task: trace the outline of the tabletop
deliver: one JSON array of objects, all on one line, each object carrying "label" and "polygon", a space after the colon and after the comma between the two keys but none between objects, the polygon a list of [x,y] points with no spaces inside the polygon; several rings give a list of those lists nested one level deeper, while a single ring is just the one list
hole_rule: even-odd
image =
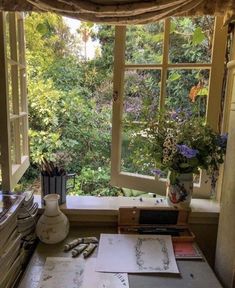
[{"label": "tabletop", "polygon": [[[207,262],[200,260],[177,260],[177,264],[181,275],[160,275],[153,274],[149,275],[143,274],[128,274],[130,288],[153,288],[162,287],[166,288],[170,287],[179,288],[198,288],[205,287],[222,288],[222,287]],[[72,227],[67,239],[60,243],[52,245],[39,243],[30,261],[19,285],[18,288],[38,288],[39,282],[45,261],[47,257],[71,257],[71,253],[63,251],[64,244],[78,237],[95,236],[99,237],[100,233],[117,233],[116,227]]]}]

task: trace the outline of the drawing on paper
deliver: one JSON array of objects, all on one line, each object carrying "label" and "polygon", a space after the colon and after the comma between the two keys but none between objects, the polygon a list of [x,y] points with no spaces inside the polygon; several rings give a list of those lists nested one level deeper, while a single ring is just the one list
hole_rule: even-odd
[{"label": "drawing on paper", "polygon": [[101,234],[97,260],[96,271],[100,272],[125,273],[179,273],[174,254],[171,238],[169,235],[151,235],[113,234]]},{"label": "drawing on paper", "polygon": [[96,258],[92,257],[86,260],[82,258],[75,259],[64,257],[48,257],[44,266],[44,269],[38,288],[66,288],[64,287],[73,288],[89,288],[93,287],[98,288],[129,288],[128,275],[125,273],[100,273],[95,271]]},{"label": "drawing on paper", "polygon": [[84,272],[84,261],[80,260],[78,261],[73,259],[61,257],[48,257],[44,266],[44,270],[38,288],[62,288],[66,287],[75,288],[82,288]]},{"label": "drawing on paper", "polygon": [[96,272],[98,277],[97,286],[95,287],[100,288],[123,288],[123,287],[127,288],[129,287],[127,274],[123,273],[108,273]]},{"label": "drawing on paper", "polygon": [[89,258],[85,266],[85,273],[83,279],[83,288],[129,288],[128,276],[127,273],[109,273],[95,272],[96,260],[96,258]]},{"label": "drawing on paper", "polygon": [[[137,238],[137,242],[135,247],[136,255],[136,263],[140,270],[144,272],[146,270],[152,270],[157,272],[162,271],[167,271],[169,268],[170,261],[167,248],[164,239],[156,238],[147,238],[141,239],[143,238]],[[155,265],[151,266],[148,265],[149,259],[148,250],[149,252],[149,245],[153,246],[161,246],[162,256],[161,262],[162,262],[160,266]],[[145,249],[148,248],[147,250]]]}]

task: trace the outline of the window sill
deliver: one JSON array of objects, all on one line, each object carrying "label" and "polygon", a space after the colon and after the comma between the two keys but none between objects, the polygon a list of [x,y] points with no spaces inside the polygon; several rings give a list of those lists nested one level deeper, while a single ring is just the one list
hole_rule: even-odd
[{"label": "window sill", "polygon": [[[60,206],[61,210],[67,215],[70,221],[79,224],[91,223],[95,224],[100,223],[105,223],[113,225],[117,225],[118,217],[118,211],[119,207],[166,207],[167,205],[166,201],[162,198],[142,198],[142,202],[139,197],[106,197],[84,196],[67,196],[67,200],[66,203]],[[220,207],[219,203],[213,200],[205,199],[193,199],[191,205],[191,212],[189,220],[189,223],[196,224],[217,224],[218,222]],[[41,205],[41,199],[40,195],[35,195],[35,202],[37,202],[39,206],[39,213],[42,213],[43,209],[43,205]]]}]

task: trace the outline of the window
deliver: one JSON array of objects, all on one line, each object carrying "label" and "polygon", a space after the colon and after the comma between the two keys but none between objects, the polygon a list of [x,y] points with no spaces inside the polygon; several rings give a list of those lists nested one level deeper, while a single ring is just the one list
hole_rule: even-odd
[{"label": "window", "polygon": [[23,23],[23,13],[10,13],[0,12],[0,62],[2,66],[0,71],[0,85],[1,89],[0,102],[1,111],[0,116],[0,146],[1,158],[2,188],[3,191],[8,191],[12,190],[22,176],[29,165],[28,132],[28,122],[27,99],[26,73],[25,52],[24,30]]},{"label": "window", "polygon": [[[204,117],[213,129],[217,130],[219,121],[222,83],[223,79],[225,49],[226,45],[226,29],[222,27],[223,23],[221,18],[202,17],[198,18],[169,18],[163,21],[143,26],[144,36],[140,32],[139,26],[116,27],[115,44],[113,112],[112,149],[112,163],[111,180],[113,185],[161,194],[165,194],[165,186],[164,179],[159,179],[151,175],[150,170],[130,164],[133,150],[138,149],[129,139],[130,134],[138,131],[138,122],[144,120],[146,113],[153,115],[162,109],[174,110],[180,107],[190,106],[191,113],[199,113],[200,117]],[[194,197],[210,198],[210,183],[206,179],[206,175],[203,170],[194,188]],[[190,101],[188,96],[192,88],[198,89],[196,96],[192,93]],[[133,132],[127,127],[130,122],[135,127]],[[138,157],[144,157],[139,149]],[[200,42],[201,48],[197,49]],[[197,102],[193,97],[197,96]],[[182,90],[182,93],[175,93]],[[193,44],[188,47],[188,43]]]}]

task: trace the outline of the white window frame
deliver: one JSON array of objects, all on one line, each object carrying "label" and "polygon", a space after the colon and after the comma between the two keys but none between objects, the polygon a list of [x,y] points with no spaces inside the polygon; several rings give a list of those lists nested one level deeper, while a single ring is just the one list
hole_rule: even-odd
[{"label": "white window frame", "polygon": [[[1,89],[0,100],[0,107],[1,111],[0,116],[0,148],[1,156],[0,160],[2,179],[2,191],[12,191],[17,183],[25,172],[29,165],[28,129],[28,112],[27,97],[26,74],[25,47],[23,13],[15,12],[0,12],[0,61],[1,65],[0,76],[0,85]],[[9,27],[9,41],[7,42],[6,28],[7,30]],[[9,46],[10,57],[7,57],[7,50]],[[9,74],[11,78],[9,82]],[[6,17],[10,20],[8,22]]]},{"label": "white window frame", "polygon": [[[194,69],[210,69],[209,91],[207,99],[207,108],[206,115],[207,123],[216,131],[218,131],[218,127],[220,111],[221,95],[223,79],[224,63],[226,49],[227,33],[227,28],[223,27],[223,17],[215,17],[215,25],[212,50],[211,63],[181,63],[173,64],[168,63],[169,40],[170,32],[170,22],[169,18],[164,20],[164,25],[163,60],[161,64],[125,64],[125,50],[126,26],[116,26],[115,31],[114,64],[113,105],[112,128],[112,144],[111,167],[111,184],[115,186],[155,193],[165,196],[166,187],[165,180],[143,175],[125,172],[121,171],[122,121],[124,86],[124,77],[125,69],[161,69],[161,81],[160,102],[160,109],[164,107],[164,101],[166,90],[167,68]],[[206,181],[207,177],[205,171],[201,171],[200,184],[194,184],[194,198],[211,198],[210,181]]]}]

